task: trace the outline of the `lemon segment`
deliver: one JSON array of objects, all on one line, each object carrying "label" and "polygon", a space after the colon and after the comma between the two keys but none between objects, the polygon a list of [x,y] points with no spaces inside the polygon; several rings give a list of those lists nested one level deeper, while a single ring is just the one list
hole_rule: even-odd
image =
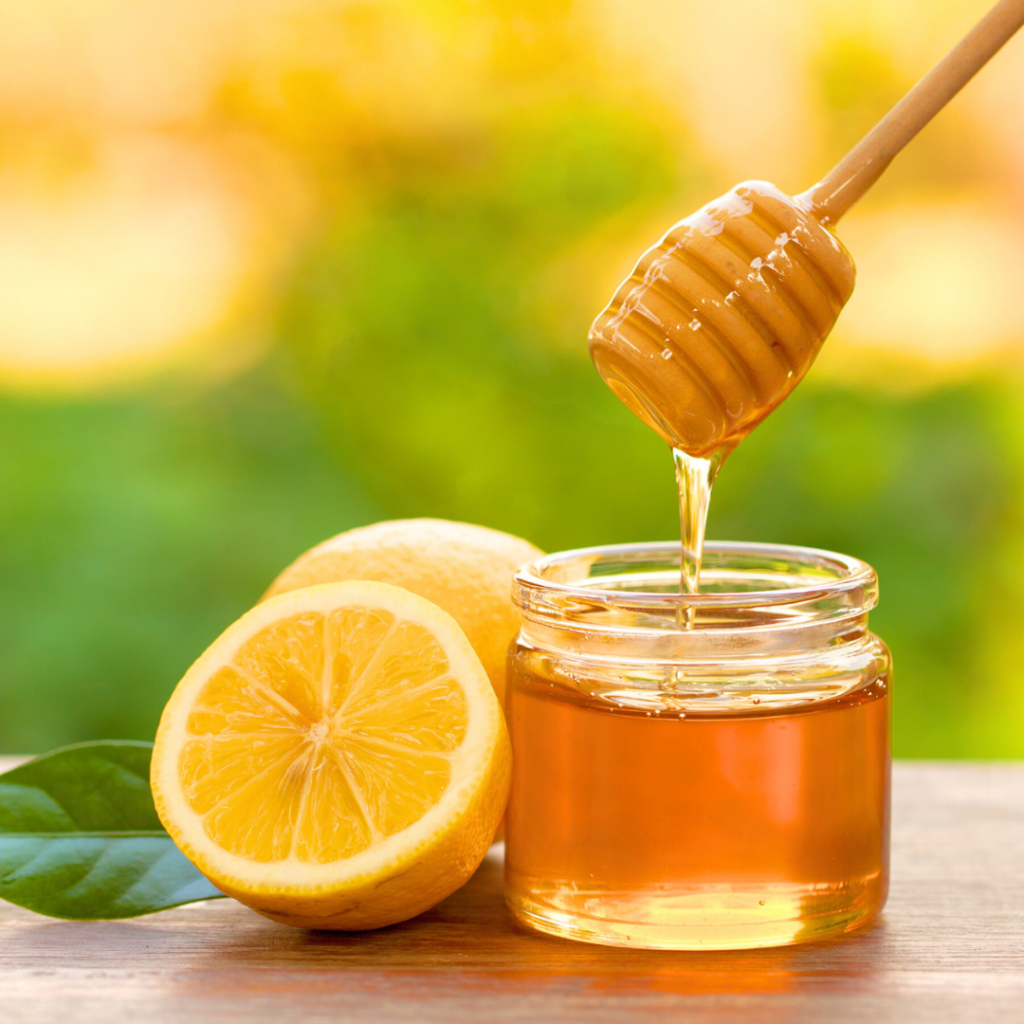
[{"label": "lemon segment", "polygon": [[262,603],[229,628],[187,672],[164,711],[153,754],[152,783],[158,814],[181,849],[217,887],[270,917],[306,927],[361,929],[402,921],[438,902],[465,881],[483,857],[504,810],[510,774],[509,744],[501,711],[478,657],[453,619],[431,603],[400,588],[377,582],[349,581],[291,591]]}]

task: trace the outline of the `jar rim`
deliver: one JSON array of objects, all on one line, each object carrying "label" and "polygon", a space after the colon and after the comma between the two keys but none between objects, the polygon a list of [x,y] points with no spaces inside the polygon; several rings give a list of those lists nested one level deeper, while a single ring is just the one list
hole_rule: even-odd
[{"label": "jar rim", "polygon": [[[513,600],[526,615],[575,619],[574,609],[661,615],[691,609],[698,629],[703,621],[712,629],[726,625],[733,613],[758,611],[765,626],[771,621],[807,624],[865,614],[878,604],[878,581],[873,567],[858,558],[822,549],[782,544],[716,541],[705,544],[701,583],[709,588],[696,594],[680,593],[673,583],[679,575],[680,542],[670,541],[589,547],[554,553],[520,567],[514,575]],[[741,589],[723,589],[730,578],[745,581]]]}]

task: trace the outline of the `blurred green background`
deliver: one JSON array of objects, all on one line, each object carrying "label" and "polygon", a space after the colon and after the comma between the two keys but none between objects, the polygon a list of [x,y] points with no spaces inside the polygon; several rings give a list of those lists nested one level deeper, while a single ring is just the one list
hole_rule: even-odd
[{"label": "blurred green background", "polygon": [[[670,537],[678,531],[671,459],[663,444],[615,401],[586,358],[586,328],[638,254],[674,221],[743,178],[764,177],[793,192],[810,185],[986,8],[959,1],[938,15],[917,0],[896,11],[879,2],[686,4],[619,2],[472,5],[458,2],[133,3],[42,2],[0,12],[0,138],[9,157],[0,181],[0,752],[33,752],[94,737],[151,738],[163,703],[187,666],[303,550],[338,531],[384,518],[441,515],[518,533],[547,549]],[[841,226],[861,272],[856,296],[808,380],[732,455],[715,488],[709,535],[833,547],[873,563],[883,598],[871,621],[895,653],[895,753],[911,757],[1024,757],[1024,318],[1018,292],[1024,249],[1024,148],[999,127],[1024,113],[1024,48],[1013,43]]]}]

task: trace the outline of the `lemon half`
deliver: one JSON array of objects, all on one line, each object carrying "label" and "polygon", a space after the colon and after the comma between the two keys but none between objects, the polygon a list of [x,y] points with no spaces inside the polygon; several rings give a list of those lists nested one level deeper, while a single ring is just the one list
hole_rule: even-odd
[{"label": "lemon half", "polygon": [[272,919],[302,927],[362,930],[399,922],[428,909],[464,883],[482,860],[505,808],[510,778],[510,746],[501,710],[477,655],[454,620],[437,606],[401,588],[378,582],[348,581],[292,591],[267,600],[246,614],[211,645],[180,682],[162,716],[153,753],[151,780],[158,816],[185,855],[222,891]]}]

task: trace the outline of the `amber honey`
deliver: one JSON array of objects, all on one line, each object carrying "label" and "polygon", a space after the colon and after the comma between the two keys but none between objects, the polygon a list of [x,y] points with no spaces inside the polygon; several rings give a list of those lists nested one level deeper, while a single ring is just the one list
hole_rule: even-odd
[{"label": "amber honey", "polygon": [[673,447],[702,458],[730,451],[787,397],[807,372],[853,290],[856,272],[849,253],[802,199],[790,197],[766,182],[744,182],[672,227],[658,243],[646,251],[590,329],[590,352],[596,367],[618,398]]},{"label": "amber honey", "polygon": [[[887,896],[889,850],[889,654],[867,628],[867,612],[878,594],[872,570],[856,560],[792,547],[711,545],[707,550],[701,595],[670,593],[678,584],[678,549],[665,544],[555,555],[518,575],[516,596],[524,612],[524,629],[511,655],[507,713],[513,746],[513,787],[507,815],[506,899],[521,921],[546,932],[589,941],[657,948],[729,948],[787,944],[850,931],[876,916]],[[679,601],[691,603],[690,627],[679,628]]]}]

